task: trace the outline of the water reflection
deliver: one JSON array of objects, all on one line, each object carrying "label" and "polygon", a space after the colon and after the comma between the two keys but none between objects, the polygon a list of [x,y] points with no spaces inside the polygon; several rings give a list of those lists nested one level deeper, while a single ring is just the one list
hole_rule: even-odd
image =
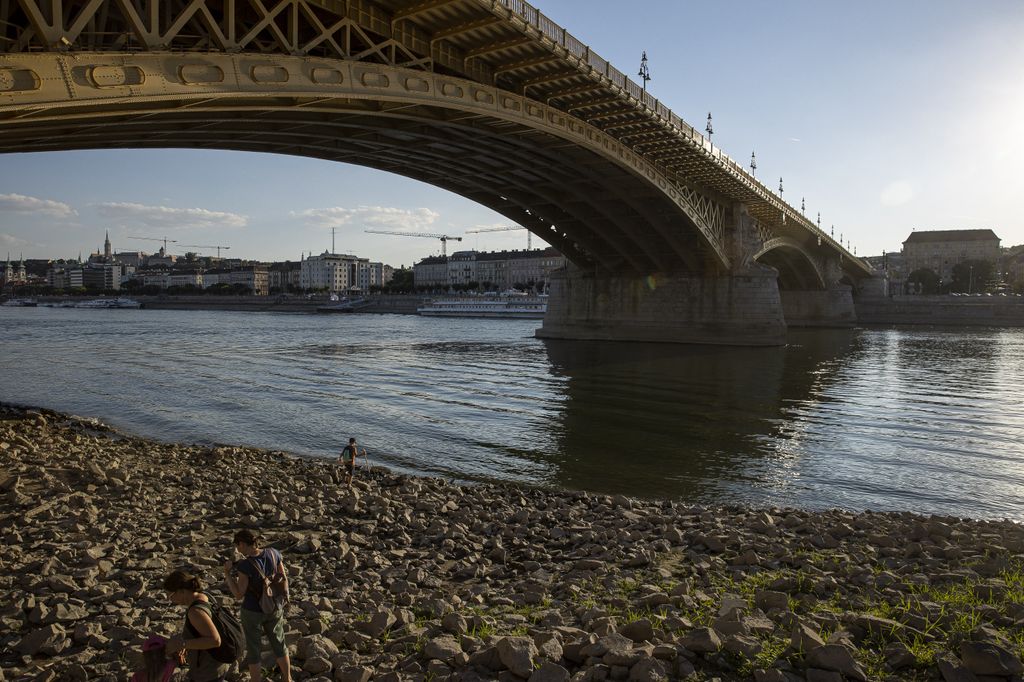
[{"label": "water reflection", "polygon": [[854,352],[854,331],[836,330],[794,335],[785,348],[684,347],[661,344],[545,341],[552,374],[566,378],[562,414],[553,426],[558,447],[546,459],[551,465],[549,482],[557,486],[702,500],[719,499],[726,490],[746,500],[761,497],[755,492],[771,480],[771,466],[783,466],[776,438],[794,437],[785,426],[786,409],[794,402],[806,404],[820,400],[821,390],[833,377],[839,358]]}]

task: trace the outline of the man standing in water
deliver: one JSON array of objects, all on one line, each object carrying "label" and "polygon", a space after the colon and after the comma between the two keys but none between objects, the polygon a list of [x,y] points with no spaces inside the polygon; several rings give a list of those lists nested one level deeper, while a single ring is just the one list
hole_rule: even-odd
[{"label": "man standing in water", "polygon": [[339,463],[342,464],[345,470],[345,478],[346,486],[351,488],[352,480],[355,466],[355,462],[358,451],[356,439],[350,436],[348,444],[343,449],[339,458]]}]

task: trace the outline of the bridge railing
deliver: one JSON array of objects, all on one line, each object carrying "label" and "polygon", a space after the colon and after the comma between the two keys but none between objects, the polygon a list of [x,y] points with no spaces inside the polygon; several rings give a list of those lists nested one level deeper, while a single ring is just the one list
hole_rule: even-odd
[{"label": "bridge railing", "polygon": [[763,199],[783,212],[790,218],[802,224],[809,230],[840,249],[844,248],[816,225],[787,205],[784,200],[755,178],[742,166],[718,148],[701,132],[686,123],[683,119],[599,55],[594,52],[585,44],[524,0],[493,0],[518,15],[552,41],[582,61],[640,103],[683,137],[687,139],[708,157],[715,160],[723,167],[746,182],[751,189]]},{"label": "bridge railing", "polygon": [[530,4],[524,0],[492,0],[518,15],[541,32],[544,36],[565,49],[571,54],[581,59],[595,71],[607,78],[611,83],[639,102],[656,116],[715,158],[750,181],[758,182],[740,166],[719,150],[714,148],[704,135],[687,124],[684,120],[642,87],[633,81],[578,39]]}]

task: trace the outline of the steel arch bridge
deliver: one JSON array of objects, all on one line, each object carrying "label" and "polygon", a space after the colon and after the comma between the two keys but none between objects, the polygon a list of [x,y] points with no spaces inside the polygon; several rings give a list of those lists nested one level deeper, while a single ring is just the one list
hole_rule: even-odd
[{"label": "steel arch bridge", "polygon": [[825,287],[841,278],[864,278],[871,270],[595,52],[522,0],[0,0],[0,152],[137,147],[214,148],[292,154],[353,163],[408,176],[463,195],[511,218],[553,244],[578,266],[598,272],[718,275],[742,269],[756,259],[778,268],[782,288]]}]

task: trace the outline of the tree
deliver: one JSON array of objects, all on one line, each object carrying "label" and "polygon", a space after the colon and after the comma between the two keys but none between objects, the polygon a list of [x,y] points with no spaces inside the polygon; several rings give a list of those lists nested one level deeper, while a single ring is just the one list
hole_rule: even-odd
[{"label": "tree", "polygon": [[950,288],[954,291],[976,293],[983,291],[986,284],[992,276],[994,268],[991,262],[980,260],[967,260],[953,266],[952,272],[953,280]]},{"label": "tree", "polygon": [[919,293],[924,294],[933,294],[938,293],[940,284],[940,278],[934,271],[929,268],[920,268],[910,273],[907,279],[908,283],[919,289]]}]

